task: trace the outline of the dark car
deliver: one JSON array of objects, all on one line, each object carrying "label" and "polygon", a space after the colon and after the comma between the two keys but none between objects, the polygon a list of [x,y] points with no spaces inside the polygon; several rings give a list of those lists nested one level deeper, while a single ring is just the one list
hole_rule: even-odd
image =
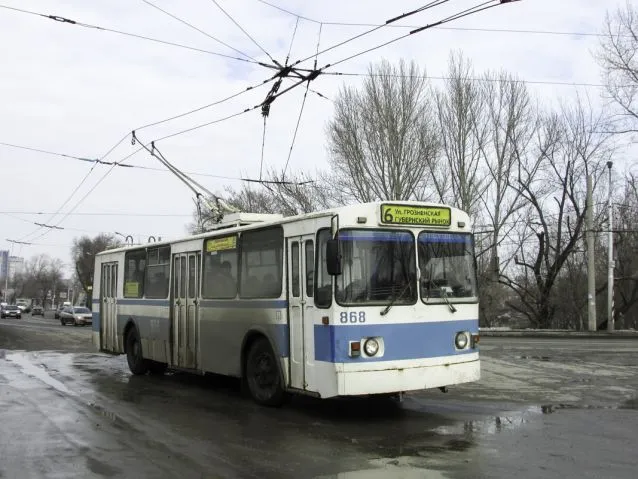
[{"label": "dark car", "polygon": [[59,318],[62,325],[71,324],[75,326],[88,324],[92,324],[92,311],[85,307],[69,307],[64,308],[59,314]]},{"label": "dark car", "polygon": [[44,310],[42,306],[34,306],[32,309],[31,314],[32,316],[41,315],[39,316],[44,316]]},{"label": "dark car", "polygon": [[0,318],[14,317],[18,319],[21,319],[22,314],[22,310],[16,305],[7,305],[2,307],[0,311]]}]

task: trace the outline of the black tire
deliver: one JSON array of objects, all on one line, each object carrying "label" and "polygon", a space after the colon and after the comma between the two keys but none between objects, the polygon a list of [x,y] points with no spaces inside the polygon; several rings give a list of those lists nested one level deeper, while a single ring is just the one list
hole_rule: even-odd
[{"label": "black tire", "polygon": [[127,361],[131,372],[135,375],[145,375],[149,370],[147,361],[143,357],[141,341],[137,329],[134,327],[128,331],[126,338],[126,347]]},{"label": "black tire", "polygon": [[165,363],[154,361],[149,361],[151,360],[147,361],[147,362],[149,373],[152,375],[156,375],[160,376],[164,374],[166,372],[167,368],[167,364]]},{"label": "black tire", "polygon": [[285,392],[282,385],[279,363],[273,352],[269,342],[264,338],[258,338],[251,346],[246,358],[245,377],[246,384],[253,400],[259,404],[267,406],[280,406],[285,401]]},{"label": "black tire", "polygon": [[66,326],[66,322],[65,324],[64,320],[60,319],[61,324],[62,326]]}]

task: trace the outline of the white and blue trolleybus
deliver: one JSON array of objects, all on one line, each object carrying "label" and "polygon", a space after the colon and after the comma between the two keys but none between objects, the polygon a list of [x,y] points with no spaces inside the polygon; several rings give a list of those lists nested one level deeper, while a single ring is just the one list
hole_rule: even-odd
[{"label": "white and blue trolleybus", "polygon": [[169,369],[240,377],[255,401],[265,405],[279,405],[287,393],[301,393],[321,397],[401,394],[411,391],[444,387],[479,380],[480,374],[478,343],[478,296],[474,244],[469,215],[451,206],[418,202],[381,202],[353,205],[291,217],[243,213],[229,214],[209,232],[185,238],[108,250],[96,255],[93,291],[93,341],[101,351],[126,355],[132,374],[160,374]]}]

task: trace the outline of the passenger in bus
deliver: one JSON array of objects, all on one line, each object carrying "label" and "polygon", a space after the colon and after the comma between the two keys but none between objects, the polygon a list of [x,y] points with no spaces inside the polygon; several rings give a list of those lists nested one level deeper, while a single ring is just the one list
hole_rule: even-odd
[{"label": "passenger in bus", "polygon": [[230,261],[223,261],[216,275],[213,280],[213,288],[216,293],[216,296],[228,298],[236,296],[236,281],[232,274],[232,267]]}]

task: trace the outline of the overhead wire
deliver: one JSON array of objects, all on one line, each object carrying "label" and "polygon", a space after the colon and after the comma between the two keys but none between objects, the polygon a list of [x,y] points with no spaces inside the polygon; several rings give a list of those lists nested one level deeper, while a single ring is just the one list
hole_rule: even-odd
[{"label": "overhead wire", "polygon": [[[603,33],[591,32],[563,31],[547,30],[519,29],[511,29],[489,28],[437,26],[433,28],[439,30],[462,31],[470,31],[492,33],[532,34],[565,36],[606,37],[607,35]],[[321,20],[302,15],[264,0],[255,0],[258,2],[290,15],[312,23],[322,24],[328,26],[365,27],[371,27],[384,26],[379,24],[370,23],[345,22],[326,20]],[[414,29],[419,27],[415,25],[394,24],[384,25],[390,28]],[[632,35],[624,35],[628,38]]]},{"label": "overhead wire", "polygon": [[[285,181],[285,176],[291,157],[300,124],[301,119],[306,101],[310,85],[311,80],[307,80],[306,89],[303,98],[299,114],[295,128],[289,151],[288,156],[283,172],[282,177],[282,181]],[[320,23],[316,48],[314,67],[312,67],[316,69],[317,63],[317,58],[319,54],[320,42],[321,40],[322,26]]]},{"label": "overhead wire", "polygon": [[132,33],[85,23],[70,19],[65,17],[54,15],[49,15],[27,10],[11,7],[4,5],[0,5],[0,8],[16,11],[22,13],[38,16],[62,23],[69,24],[91,29],[113,33],[163,44],[174,46],[215,56],[258,65],[269,68],[273,68],[273,65],[244,58],[237,57],[199,48],[173,42],[167,41]]},{"label": "overhead wire", "polygon": [[276,74],[261,82],[247,87],[237,92],[226,97],[185,112],[162,120],[151,123],[135,128],[135,131],[139,131],[144,129],[171,121],[195,113],[226,102],[250,91],[265,85],[275,80],[279,75],[279,71]]},{"label": "overhead wire", "polygon": [[[111,165],[115,164],[116,166],[150,171],[163,172],[167,172],[165,168],[160,168],[127,163],[122,163],[124,160],[109,162],[96,159],[89,159],[66,154],[30,147],[0,142],[0,145],[41,153],[49,155],[62,157],[68,159],[77,160],[87,162],[96,162],[103,165]],[[185,173],[190,175],[237,181],[243,181],[242,177],[236,177],[197,172],[185,171]],[[140,148],[133,153],[140,152],[143,148]]]},{"label": "overhead wire", "polygon": [[232,46],[190,23],[184,20],[154,4],[148,0],[142,0],[143,2],[167,15],[185,25],[195,30],[209,38],[246,57],[252,60],[257,63],[260,63],[255,58]]},{"label": "overhead wire", "polygon": [[[515,83],[561,86],[575,86],[595,88],[601,88],[606,85],[586,82],[564,82],[549,80],[536,80],[514,79],[503,80],[498,78],[474,78],[465,78],[465,80],[476,82],[503,82],[503,81]],[[454,78],[448,76],[434,75],[411,75],[389,74],[362,73],[356,72],[323,72],[322,75],[337,76],[370,77],[375,77],[410,78],[422,79],[441,80],[450,80]]]},{"label": "overhead wire", "polygon": [[261,51],[269,57],[274,64],[280,66],[276,60],[252,37],[225,9],[215,0],[211,0],[224,14],[227,17],[255,44]]},{"label": "overhead wire", "polygon": [[469,8],[458,13],[447,17],[434,23],[423,26],[413,30],[406,34],[395,38],[346,57],[330,64],[325,65],[321,70],[341,64],[352,59],[394,43],[415,34],[431,28],[436,25],[440,25],[449,22],[502,5],[501,0],[489,0],[474,7]]},{"label": "overhead wire", "polygon": [[425,10],[433,8],[449,1],[450,0],[436,0],[410,12],[405,13],[398,17],[387,20],[384,24],[376,26],[372,28],[354,36],[326,48],[321,51],[293,63],[292,65],[295,66],[321,54],[323,54],[370,34],[398,20],[415,14]]}]

